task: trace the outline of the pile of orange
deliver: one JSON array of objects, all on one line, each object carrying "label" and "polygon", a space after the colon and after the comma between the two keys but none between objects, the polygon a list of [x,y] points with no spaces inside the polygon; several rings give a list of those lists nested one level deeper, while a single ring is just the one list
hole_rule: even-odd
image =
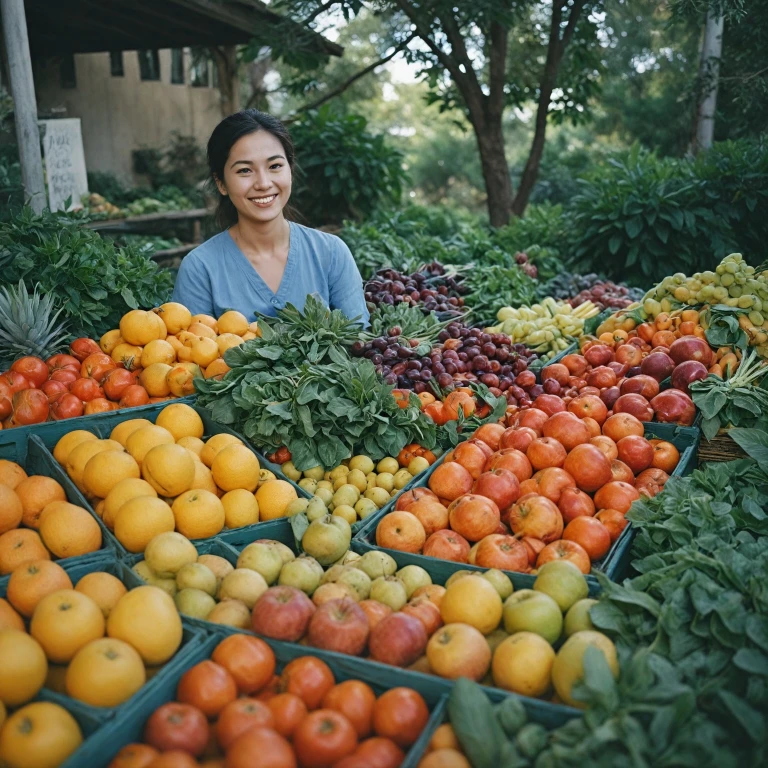
[{"label": "pile of orange", "polygon": [[28,475],[20,465],[8,460],[0,460],[0,575],[7,575],[19,566],[32,561],[67,558],[98,551],[102,545],[102,534],[98,523],[87,510],[68,502],[64,489],[55,479],[42,475]]},{"label": "pile of orange", "polygon": [[127,550],[134,553],[143,552],[150,540],[160,533],[176,530],[190,539],[211,538],[225,528],[234,528],[282,516],[289,503],[298,497],[291,483],[277,479],[270,471],[261,470],[257,456],[234,435],[220,433],[203,442],[204,424],[198,412],[185,403],[173,403],[163,408],[154,424],[146,419],[129,419],[117,425],[105,440],[86,430],[75,430],[63,436],[54,448],[54,457],[65,469],[72,480],[92,503],[97,514]]},{"label": "pile of orange", "polygon": [[[118,768],[144,757],[143,766],[162,753],[168,766],[198,766],[198,759],[231,768],[250,768],[256,764],[274,766],[342,766],[346,768],[398,768],[407,751],[418,738],[429,720],[429,709],[421,694],[407,687],[394,688],[377,697],[370,685],[352,678],[338,683],[326,662],[308,655],[290,662],[276,675],[276,659],[270,646],[261,639],[246,635],[231,635],[215,648],[210,660],[202,661],[185,672],[180,680],[175,701],[163,705],[151,715],[145,726],[144,742],[125,746],[109,765]],[[443,731],[441,741],[448,740]]]}]

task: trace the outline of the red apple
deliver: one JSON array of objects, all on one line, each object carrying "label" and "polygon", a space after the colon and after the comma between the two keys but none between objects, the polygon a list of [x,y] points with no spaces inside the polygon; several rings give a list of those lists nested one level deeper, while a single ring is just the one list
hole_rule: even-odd
[{"label": "red apple", "polygon": [[675,366],[675,363],[669,355],[662,351],[656,350],[642,360],[640,365],[641,373],[650,376],[659,382],[669,377]]},{"label": "red apple", "polygon": [[641,373],[633,377],[624,379],[621,383],[620,388],[621,395],[635,393],[641,395],[649,401],[659,393],[659,382],[653,377]]},{"label": "red apple", "polygon": [[369,622],[365,611],[350,597],[328,601],[315,610],[310,619],[308,633],[308,641],[311,646],[356,656],[362,654],[367,642],[369,631]]},{"label": "red apple", "polygon": [[612,409],[616,401],[621,396],[620,388],[617,386],[613,386],[600,391],[599,396],[608,410]]},{"label": "red apple", "polygon": [[673,422],[682,425],[692,425],[696,415],[696,409],[694,403],[688,395],[680,390],[673,388],[660,393],[650,403],[654,411],[656,420],[660,422]]},{"label": "red apple", "polygon": [[274,586],[263,593],[254,606],[252,614],[252,623],[254,632],[275,639],[296,642],[304,636],[312,616],[315,611],[315,606],[306,594],[297,588],[286,586]]},{"label": "red apple", "polygon": [[628,413],[634,416],[641,421],[645,422],[652,421],[654,413],[652,408],[648,400],[640,394],[633,393],[631,394],[621,395],[614,404],[613,409],[614,413]]},{"label": "red apple", "polygon": [[505,510],[520,497],[520,484],[516,475],[509,469],[500,468],[483,473],[478,477],[473,486],[472,493],[484,496],[494,501],[501,511]]},{"label": "red apple", "polygon": [[396,612],[381,620],[378,624],[370,633],[369,641],[370,659],[401,667],[406,667],[413,663],[424,653],[428,639],[424,624],[417,618],[401,612]]},{"label": "red apple", "polygon": [[614,353],[611,347],[603,344],[595,344],[585,351],[584,356],[590,365],[594,367],[605,366],[609,362],[614,361]]},{"label": "red apple", "polygon": [[670,347],[669,355],[677,365],[686,361],[694,361],[699,362],[706,367],[711,366],[712,356],[712,351],[706,340],[696,336],[683,336],[674,341]]},{"label": "red apple", "polygon": [[708,375],[708,371],[705,365],[700,362],[691,360],[682,362],[676,366],[672,373],[672,386],[688,395],[690,395],[689,386],[692,382],[705,379]]},{"label": "red apple", "polygon": [[422,596],[414,598],[401,609],[403,613],[416,618],[422,622],[428,637],[430,637],[444,624],[438,607],[432,602],[428,596],[422,594]]}]

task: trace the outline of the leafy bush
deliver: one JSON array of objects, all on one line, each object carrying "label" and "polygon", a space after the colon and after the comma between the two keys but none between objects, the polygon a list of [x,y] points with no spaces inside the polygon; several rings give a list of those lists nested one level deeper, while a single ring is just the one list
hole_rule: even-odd
[{"label": "leafy bush", "polygon": [[377,206],[399,202],[406,175],[402,168],[403,154],[388,145],[382,135],[373,135],[367,129],[367,121],[361,116],[336,114],[327,106],[317,111],[306,112],[291,128],[296,149],[297,167],[294,179],[292,202],[310,225],[339,224],[345,219],[361,219],[371,215]]},{"label": "leafy bush", "polygon": [[636,145],[623,159],[612,159],[607,166],[596,171],[581,182],[581,192],[572,200],[571,211],[576,240],[571,268],[588,272],[604,272],[609,278],[637,285],[649,285],[672,273],[714,268],[722,258],[737,247],[724,207],[718,205],[717,195],[711,195],[705,182],[696,175],[690,162],[659,158]]},{"label": "leafy bush", "polygon": [[55,296],[55,306],[62,309],[72,334],[98,339],[105,331],[117,327],[121,316],[131,309],[157,306],[170,298],[173,282],[170,272],[161,269],[142,251],[135,246],[120,248],[90,229],[81,226],[83,218],[78,215],[45,211],[37,217],[28,206],[0,226],[0,283],[14,284],[24,279],[30,287],[39,284],[42,293]]}]

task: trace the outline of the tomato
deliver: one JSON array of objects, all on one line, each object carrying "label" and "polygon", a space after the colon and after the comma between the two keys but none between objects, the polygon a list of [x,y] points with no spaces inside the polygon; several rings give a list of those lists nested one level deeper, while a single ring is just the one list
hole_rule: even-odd
[{"label": "tomato", "polygon": [[275,731],[268,728],[254,728],[245,732],[235,740],[227,751],[226,758],[226,764],[227,768],[283,768],[296,768],[297,764],[296,756],[289,742]]},{"label": "tomato", "polygon": [[437,401],[428,405],[424,409],[424,413],[434,421],[436,425],[441,426],[447,423],[448,419],[448,415],[445,410],[442,402],[437,402]]},{"label": "tomato", "polygon": [[334,768],[398,768],[405,759],[405,754],[392,740],[379,737],[374,737],[361,742],[353,754],[338,763]]},{"label": "tomato", "polygon": [[50,403],[61,395],[68,392],[67,386],[64,382],[53,380],[48,380],[41,385],[40,391],[44,392],[48,398]]},{"label": "tomato", "polygon": [[99,351],[85,358],[82,364],[80,373],[82,377],[95,379],[99,384],[109,371],[116,369],[116,363],[108,356]]},{"label": "tomato", "polygon": [[273,651],[267,643],[260,639],[252,636],[241,634],[236,634],[225,638],[215,649],[211,657],[213,661],[225,668],[233,677],[240,693],[248,695],[258,692],[273,678],[275,667],[275,656]]},{"label": "tomato", "polygon": [[48,418],[49,412],[49,405],[48,398],[45,393],[40,390],[34,389],[26,389],[15,393],[12,402],[12,417],[15,424],[20,426],[45,422]]},{"label": "tomato", "polygon": [[249,698],[238,698],[228,703],[220,712],[216,726],[216,732],[219,744],[224,751],[234,742],[236,738],[251,728],[258,727],[275,728],[275,718],[273,712],[265,703]]},{"label": "tomato", "polygon": [[290,739],[301,721],[305,718],[308,712],[306,705],[299,696],[289,693],[280,693],[269,698],[267,703],[275,718],[275,729],[284,737]]},{"label": "tomato", "polygon": [[342,713],[329,709],[320,709],[311,713],[300,723],[293,736],[293,746],[300,764],[304,768],[329,768],[348,755],[352,754],[357,746],[357,733],[348,719]]},{"label": "tomato", "polygon": [[448,395],[443,402],[443,408],[447,416],[447,420],[457,420],[460,407],[465,417],[469,417],[475,412],[476,404],[474,399],[471,394],[468,394],[466,390],[456,390]]},{"label": "tomato", "polygon": [[100,389],[98,382],[90,378],[79,378],[72,383],[70,387],[70,392],[77,397],[83,402],[88,402],[98,397],[104,396]]},{"label": "tomato", "polygon": [[404,748],[408,747],[416,741],[429,720],[429,710],[423,698],[418,692],[406,687],[398,687],[389,690],[380,696],[374,707],[373,720],[374,731],[377,735],[393,740],[399,747]]},{"label": "tomato", "polygon": [[12,412],[12,400],[13,394],[10,388],[7,384],[0,382],[0,420],[8,418]]},{"label": "tomato", "polygon": [[75,394],[67,393],[56,398],[50,405],[50,417],[55,421],[82,416],[84,412],[84,408],[83,401],[78,398]]},{"label": "tomato", "polygon": [[64,354],[57,354],[48,358],[45,362],[48,367],[50,372],[65,368],[70,368],[79,372],[80,366],[80,361],[76,358],[70,355]]},{"label": "tomato", "polygon": [[134,407],[148,404],[150,400],[146,389],[142,386],[138,384],[132,384],[124,390],[119,401],[119,407],[122,408]]},{"label": "tomato", "polygon": [[146,744],[136,743],[130,743],[122,748],[109,764],[108,768],[146,768],[159,753],[155,748]]},{"label": "tomato", "polygon": [[110,400],[119,401],[128,387],[136,384],[135,377],[133,373],[124,369],[117,368],[108,372],[102,381],[103,390],[105,394]]},{"label": "tomato", "polygon": [[68,386],[80,378],[79,368],[76,370],[68,367],[66,368],[60,368],[53,370],[50,376],[50,381],[60,381],[68,385]]},{"label": "tomato", "polygon": [[186,704],[174,702],[170,702],[161,706],[151,715],[146,724],[144,734],[144,740],[149,744],[162,752],[177,749],[183,750],[197,757],[203,753],[209,740],[209,727],[205,715],[196,707]]},{"label": "tomato", "polygon": [[11,370],[24,376],[38,388],[49,378],[49,371],[45,362],[40,358],[32,356],[26,356],[15,360],[11,367]]},{"label": "tomato", "polygon": [[391,392],[399,408],[403,409],[407,408],[409,404],[410,394],[409,390],[395,389]]},{"label": "tomato", "polygon": [[335,680],[332,671],[325,662],[314,657],[304,656],[293,660],[286,665],[280,678],[280,692],[296,693],[302,699],[311,711],[318,708],[327,692],[334,686]]},{"label": "tomato", "polygon": [[345,715],[355,729],[358,738],[363,739],[371,733],[372,725],[373,710],[376,700],[376,695],[369,685],[361,681],[351,679],[335,685],[325,696],[322,703],[323,708],[335,710]]},{"label": "tomato", "polygon": [[187,752],[179,749],[164,752],[154,758],[147,768],[198,768],[199,764],[194,757]]},{"label": "tomato", "polygon": [[90,338],[78,338],[70,344],[69,351],[70,355],[82,363],[89,355],[102,352],[98,344]]},{"label": "tomato", "polygon": [[200,709],[204,714],[210,718],[216,717],[226,705],[237,698],[238,691],[234,677],[221,665],[209,660],[205,660],[192,667],[181,677],[177,690],[177,698],[180,702],[190,704]]},{"label": "tomato", "polygon": [[90,415],[107,412],[114,410],[116,410],[116,405],[105,398],[101,397],[97,397],[92,400],[85,403],[84,410],[84,415]]},{"label": "tomato", "polygon": [[406,467],[411,463],[412,459],[423,455],[424,449],[416,443],[408,444],[399,452],[397,459],[401,467]]},{"label": "tomato", "polygon": [[15,393],[25,389],[35,388],[35,385],[31,382],[22,374],[16,371],[10,370],[0,376],[0,383],[6,383],[13,393]]}]

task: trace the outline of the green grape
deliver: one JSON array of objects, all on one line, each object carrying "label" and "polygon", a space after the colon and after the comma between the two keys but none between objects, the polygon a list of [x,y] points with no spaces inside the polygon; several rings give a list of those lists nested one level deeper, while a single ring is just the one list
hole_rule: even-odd
[{"label": "green grape", "polygon": [[729,294],[727,288],[720,286],[714,289],[713,296],[714,298],[719,301],[727,298]]},{"label": "green grape", "polygon": [[724,271],[733,275],[738,271],[738,265],[732,261],[726,261],[724,267]]},{"label": "green grape", "polygon": [[710,271],[706,271],[701,274],[701,279],[704,284],[708,284],[712,283],[716,280],[717,276],[715,272]]},{"label": "green grape", "polygon": [[754,303],[754,297],[750,295],[746,294],[742,294],[739,298],[737,304],[739,308],[747,309],[752,307]]},{"label": "green grape", "polygon": [[728,291],[731,297],[736,298],[742,297],[743,290],[741,286],[737,284],[733,284],[735,285],[731,285]]},{"label": "green grape", "polygon": [[734,284],[735,280],[734,274],[726,273],[721,276],[720,284],[724,286],[729,287]]}]

